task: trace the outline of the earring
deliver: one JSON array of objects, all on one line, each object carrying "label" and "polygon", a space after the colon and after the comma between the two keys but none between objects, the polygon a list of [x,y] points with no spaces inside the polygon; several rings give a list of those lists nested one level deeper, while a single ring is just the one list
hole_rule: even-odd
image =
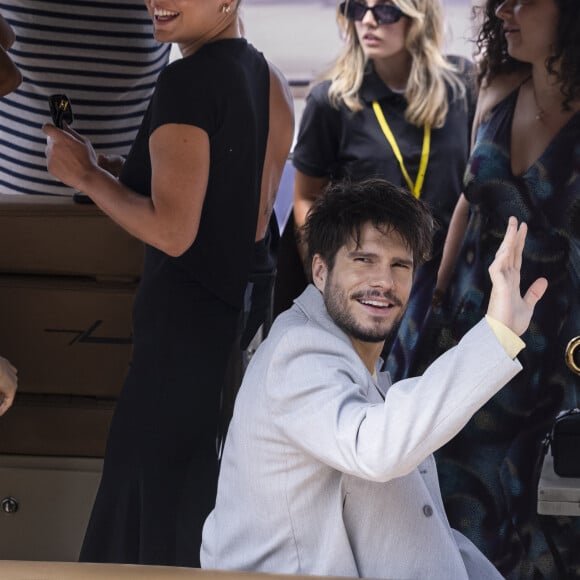
[{"label": "earring", "polygon": [[223,14],[229,14],[231,11],[231,4],[223,3],[220,8],[220,12]]}]

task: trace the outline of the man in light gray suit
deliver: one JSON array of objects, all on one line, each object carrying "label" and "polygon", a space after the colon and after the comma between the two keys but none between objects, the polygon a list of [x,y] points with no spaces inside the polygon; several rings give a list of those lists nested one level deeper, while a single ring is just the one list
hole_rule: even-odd
[{"label": "man in light gray suit", "polygon": [[216,506],[205,523],[201,556],[202,567],[280,573],[419,580],[500,579],[500,575],[468,539],[449,527],[440,495],[433,452],[452,438],[487,400],[522,368],[514,356],[525,346],[518,337],[527,329],[535,306],[547,287],[546,279],[537,279],[522,299],[519,286],[521,259],[527,229],[511,217],[504,240],[489,271],[494,285],[486,317],[455,347],[436,360],[422,376],[391,385],[388,374],[379,372],[383,341],[396,331],[409,297],[414,269],[431,251],[432,219],[421,201],[380,179],[355,184],[337,183],[313,206],[305,230],[311,258],[313,283],[277,321],[251,361],[237,399],[223,454]]}]

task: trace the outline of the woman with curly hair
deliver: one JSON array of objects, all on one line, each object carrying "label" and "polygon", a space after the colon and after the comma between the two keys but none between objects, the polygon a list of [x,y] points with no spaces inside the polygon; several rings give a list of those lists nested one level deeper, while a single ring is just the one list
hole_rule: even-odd
[{"label": "woman with curly hair", "polygon": [[[580,234],[579,230],[580,158],[580,4],[577,0],[487,0],[478,41],[481,58],[481,86],[474,128],[475,142],[465,179],[465,188],[455,210],[448,233],[435,296],[443,301],[440,316],[449,323],[436,344],[431,344],[424,365],[442,349],[450,347],[480,318],[491,293],[485,274],[500,243],[509,215],[528,223],[529,231],[523,257],[522,288],[541,275],[549,280],[548,290],[524,339],[528,346],[521,356],[524,371],[475,415],[463,431],[439,453],[438,462],[442,491],[451,524],[471,538],[509,579],[563,578],[580,575],[580,522],[565,517],[539,519],[536,514],[537,460],[541,452],[541,442],[559,411],[579,404],[580,378],[565,363],[566,344],[580,333]],[[441,327],[441,320],[429,323]]]},{"label": "woman with curly hair", "polygon": [[[419,269],[393,361],[403,373],[426,308],[430,303],[447,228],[455,205],[462,190],[462,179],[469,153],[469,136],[475,105],[473,64],[464,58],[443,56],[444,20],[440,0],[346,0],[339,4],[337,12],[338,24],[344,40],[343,51],[323,80],[312,88],[307,100],[293,157],[296,173],[294,189],[294,219],[297,227],[301,227],[311,206],[330,182],[348,178],[355,181],[376,176],[401,186],[427,203],[440,227],[435,239],[433,258]],[[278,270],[277,291],[297,296],[305,284],[289,290],[290,283],[282,264]],[[283,261],[284,242],[295,242],[287,233],[281,249]]]}]

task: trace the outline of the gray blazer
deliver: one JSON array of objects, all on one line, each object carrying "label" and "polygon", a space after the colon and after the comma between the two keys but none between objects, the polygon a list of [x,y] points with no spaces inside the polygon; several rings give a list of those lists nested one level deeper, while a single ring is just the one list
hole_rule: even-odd
[{"label": "gray blazer", "polygon": [[441,501],[433,452],[453,437],[475,412],[521,369],[520,363],[509,358],[485,320],[472,329],[457,346],[438,359],[421,377],[401,381],[391,386],[388,374],[379,372],[377,384],[353,349],[349,339],[329,318],[320,292],[310,285],[290,309],[279,317],[250,363],[238,396],[223,455],[216,506],[204,525],[201,561],[204,568],[250,570],[262,572],[414,580],[494,579],[502,577],[469,540],[450,527]]}]

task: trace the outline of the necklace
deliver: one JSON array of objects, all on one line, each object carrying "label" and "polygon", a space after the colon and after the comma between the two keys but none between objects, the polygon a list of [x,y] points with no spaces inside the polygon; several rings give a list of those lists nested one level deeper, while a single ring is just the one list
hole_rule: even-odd
[{"label": "necklace", "polygon": [[545,109],[539,104],[534,86],[532,77],[530,76],[526,82],[530,82],[532,94],[534,101],[536,109],[535,120],[540,122],[544,121],[544,116],[545,118],[546,113]]}]

